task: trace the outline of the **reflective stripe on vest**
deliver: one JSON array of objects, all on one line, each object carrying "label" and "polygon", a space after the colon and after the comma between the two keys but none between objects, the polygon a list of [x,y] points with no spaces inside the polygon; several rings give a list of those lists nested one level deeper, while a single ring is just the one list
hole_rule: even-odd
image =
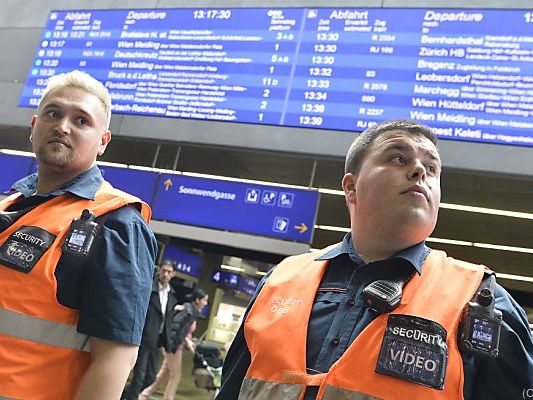
[{"label": "reflective stripe on vest", "polygon": [[88,336],[77,332],[75,326],[53,322],[0,308],[0,333],[9,336],[36,343],[77,350],[88,352],[91,350]]},{"label": "reflective stripe on vest", "polygon": [[[281,383],[276,382],[264,381],[252,378],[244,378],[238,400],[298,400],[302,393],[304,387],[302,385]],[[324,391],[323,400],[382,400],[381,398],[328,385]]]},{"label": "reflective stripe on vest", "polygon": [[325,400],[383,400],[383,399],[369,395],[340,388],[328,385],[325,390],[322,399]]},{"label": "reflective stripe on vest", "polygon": [[244,378],[238,400],[298,400],[300,397],[304,389],[303,385],[279,383],[250,378]]},{"label": "reflective stripe on vest", "polygon": [[0,400],[20,400],[22,399],[17,399],[4,397],[0,396]]}]

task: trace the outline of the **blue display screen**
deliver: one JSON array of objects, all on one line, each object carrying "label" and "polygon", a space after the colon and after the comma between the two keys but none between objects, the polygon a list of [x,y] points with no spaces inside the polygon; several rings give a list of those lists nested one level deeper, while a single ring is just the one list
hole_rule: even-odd
[{"label": "blue display screen", "polygon": [[14,183],[20,179],[32,173],[32,169],[34,164],[34,158],[4,154],[0,154],[0,192],[5,192],[9,191]]},{"label": "blue display screen", "polygon": [[232,272],[217,270],[219,271],[214,272],[212,276],[212,281],[219,284],[224,287],[236,288],[238,286],[240,278],[241,278],[239,274],[233,273]]},{"label": "blue display screen", "polygon": [[260,282],[256,279],[245,277],[241,277],[238,285],[236,289],[236,290],[246,294],[250,296],[252,296],[255,292],[259,283]]},{"label": "blue display screen", "polygon": [[36,107],[49,76],[74,69],[85,70],[103,82],[112,93],[113,111],[119,113],[357,131],[385,120],[400,118],[416,119],[433,127],[440,138],[533,146],[533,10],[427,9],[268,8],[191,9],[142,9],[67,11],[51,11],[19,102],[20,106]]},{"label": "blue display screen", "polygon": [[139,198],[149,204],[152,202],[155,190],[158,180],[158,174],[154,172],[123,168],[99,165],[98,168],[100,169],[105,180],[112,184],[116,188],[125,191]]},{"label": "blue display screen", "polygon": [[177,175],[162,174],[160,179],[152,209],[154,219],[223,230],[247,233],[307,243],[311,242],[315,219],[318,205],[319,195],[317,191],[261,185]]},{"label": "blue display screen", "polygon": [[163,256],[163,260],[172,260],[176,262],[176,271],[181,272],[194,277],[200,277],[202,261],[200,257],[194,254],[177,248],[171,245],[166,245],[164,251]]}]

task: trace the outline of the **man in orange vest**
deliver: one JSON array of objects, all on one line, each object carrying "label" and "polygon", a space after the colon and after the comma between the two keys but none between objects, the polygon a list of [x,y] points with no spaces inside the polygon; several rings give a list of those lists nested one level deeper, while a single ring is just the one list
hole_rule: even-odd
[{"label": "man in orange vest", "polygon": [[38,162],[38,172],[20,180],[13,185],[12,194],[0,202],[0,399],[62,400],[117,400],[136,358],[150,293],[157,243],[148,225],[151,213],[149,207],[139,199],[116,189],[104,180],[94,161],[103,154],[111,138],[109,129],[111,102],[107,89],[93,77],[78,70],[50,78],[36,113],[32,118],[30,139]]},{"label": "man in orange vest", "polygon": [[520,399],[533,388],[533,342],[525,313],[504,289],[494,282],[492,273],[481,266],[453,259],[443,252],[426,248],[425,240],[435,228],[440,201],[441,164],[436,137],[429,128],[414,121],[396,120],[371,127],[356,138],[348,151],[342,183],[350,216],[351,231],[342,242],[315,253],[289,257],[267,274],[247,311],[244,321],[225,359],[222,388],[216,400],[261,400],[406,399],[410,400],[451,399],[483,400]]}]

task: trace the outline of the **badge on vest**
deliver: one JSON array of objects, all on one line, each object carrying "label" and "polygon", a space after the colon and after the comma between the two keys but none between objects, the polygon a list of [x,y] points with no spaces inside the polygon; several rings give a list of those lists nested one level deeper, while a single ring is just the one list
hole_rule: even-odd
[{"label": "badge on vest", "polygon": [[446,339],[447,331],[437,322],[418,317],[408,315],[390,314],[388,318],[387,325],[375,372],[441,390],[444,384],[448,354]]},{"label": "badge on vest", "polygon": [[22,226],[16,231],[12,233],[0,248],[0,263],[4,265],[25,273],[30,273],[42,256],[55,240],[56,236],[38,227],[32,226]]}]

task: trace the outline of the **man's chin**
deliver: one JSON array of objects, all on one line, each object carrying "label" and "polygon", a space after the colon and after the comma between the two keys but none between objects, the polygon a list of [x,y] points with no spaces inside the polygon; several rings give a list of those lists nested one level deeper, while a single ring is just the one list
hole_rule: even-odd
[{"label": "man's chin", "polygon": [[426,239],[433,231],[437,222],[430,218],[426,215],[421,215],[417,213],[408,215],[406,214],[404,220],[403,218],[403,223],[399,223],[398,226],[402,233],[411,244],[412,241],[412,245],[416,244]]},{"label": "man's chin", "polygon": [[68,168],[70,164],[70,160],[64,157],[60,157],[51,155],[46,155],[41,157],[37,156],[39,166],[45,167],[50,170],[63,171]]},{"label": "man's chin", "polygon": [[427,225],[425,226],[421,226],[419,230],[415,231],[412,236],[412,245],[419,243],[426,240],[432,233],[434,229],[433,227],[428,227]]},{"label": "man's chin", "polygon": [[426,226],[435,225],[436,219],[432,214],[431,210],[428,209],[428,207],[405,207],[400,213],[406,224],[412,224]]}]

